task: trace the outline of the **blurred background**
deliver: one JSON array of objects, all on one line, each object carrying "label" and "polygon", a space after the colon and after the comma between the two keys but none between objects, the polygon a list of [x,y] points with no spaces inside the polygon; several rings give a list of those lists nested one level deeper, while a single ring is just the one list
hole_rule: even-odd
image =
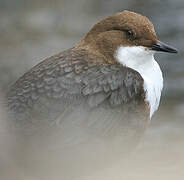
[{"label": "blurred background", "polygon": [[[150,126],[142,142],[137,149],[136,153],[132,155],[132,158],[128,161],[127,166],[123,166],[121,162],[121,156],[119,162],[104,170],[83,179],[87,179],[114,180],[125,179],[127,180],[152,179],[162,180],[167,179],[183,179],[184,175],[183,169],[184,165],[184,69],[184,48],[184,0],[161,0],[138,0],[79,0],[75,1],[69,0],[13,0],[0,0],[0,81],[1,97],[5,94],[8,88],[15,80],[26,72],[34,65],[46,58],[59,52],[74,46],[91,27],[101,19],[117,12],[125,9],[137,12],[146,16],[154,23],[157,34],[163,42],[170,44],[178,49],[179,53],[175,55],[169,54],[157,54],[156,58],[163,71],[164,81],[164,89],[161,102],[160,109],[152,119]],[[10,139],[5,139],[3,134],[8,134],[5,129],[4,117],[2,108],[1,107],[0,132],[1,133],[0,140],[0,179],[4,180],[15,179],[26,179],[39,180],[34,174],[29,175],[22,171],[13,161],[8,153],[12,143]]]}]

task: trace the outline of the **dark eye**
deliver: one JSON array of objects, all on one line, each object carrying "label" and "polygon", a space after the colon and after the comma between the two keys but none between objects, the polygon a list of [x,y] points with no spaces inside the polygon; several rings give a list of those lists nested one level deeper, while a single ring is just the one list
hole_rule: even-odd
[{"label": "dark eye", "polygon": [[131,30],[127,30],[126,33],[129,39],[130,38],[132,40],[135,38],[134,35],[133,31]]}]

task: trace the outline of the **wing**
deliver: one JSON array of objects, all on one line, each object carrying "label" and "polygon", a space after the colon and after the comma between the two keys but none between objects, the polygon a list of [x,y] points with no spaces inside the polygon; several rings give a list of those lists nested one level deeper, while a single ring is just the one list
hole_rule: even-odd
[{"label": "wing", "polygon": [[113,118],[112,114],[120,116],[117,118],[121,119],[125,116],[131,116],[133,113],[137,115],[139,111],[138,108],[142,107],[139,114],[143,113],[141,118],[145,116],[143,112],[143,81],[141,77],[137,72],[119,65],[97,65],[91,64],[83,59],[90,57],[83,52],[77,51],[71,49],[51,58],[47,59],[31,69],[31,70],[20,78],[12,87],[8,94],[8,104],[10,113],[20,126],[25,126],[29,127],[39,123],[43,126],[43,124],[50,124],[65,121],[69,117],[74,120],[76,116],[80,116],[81,122],[90,117],[96,116],[93,121],[97,120],[101,117],[105,118],[107,116]]}]

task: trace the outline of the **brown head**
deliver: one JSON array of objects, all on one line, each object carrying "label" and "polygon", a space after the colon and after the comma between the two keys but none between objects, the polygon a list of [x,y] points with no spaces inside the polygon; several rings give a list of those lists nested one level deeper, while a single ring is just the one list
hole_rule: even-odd
[{"label": "brown head", "polygon": [[135,47],[137,46],[141,47],[145,47],[146,50],[170,52],[171,53],[176,53],[177,51],[173,48],[159,41],[155,32],[153,24],[146,17],[136,13],[125,10],[121,12],[102,20],[93,27],[81,41],[77,47],[80,48],[87,49],[92,52],[96,54],[100,55],[104,57],[107,63],[117,63],[114,57],[116,52],[119,47]]}]

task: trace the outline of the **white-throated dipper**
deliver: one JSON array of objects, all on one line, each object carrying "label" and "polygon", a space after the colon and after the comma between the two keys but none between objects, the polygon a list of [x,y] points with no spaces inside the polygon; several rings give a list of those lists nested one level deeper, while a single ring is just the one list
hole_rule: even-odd
[{"label": "white-throated dipper", "polygon": [[[59,141],[63,147],[74,148],[86,143],[90,146],[96,145],[96,154],[102,145],[106,151],[116,150],[119,151],[129,144],[129,140],[133,140],[137,141],[147,127],[151,117],[158,108],[163,84],[163,80],[162,73],[159,66],[153,56],[155,52],[161,52],[176,53],[177,50],[161,42],[156,35],[153,24],[144,16],[126,10],[102,20],[95,25],[93,27],[76,46],[49,58],[43,61],[22,76],[10,89],[8,93],[8,105],[10,118],[17,129],[21,129],[26,135],[43,133],[57,129],[57,133],[59,133]],[[90,147],[86,153],[89,152]]]}]

